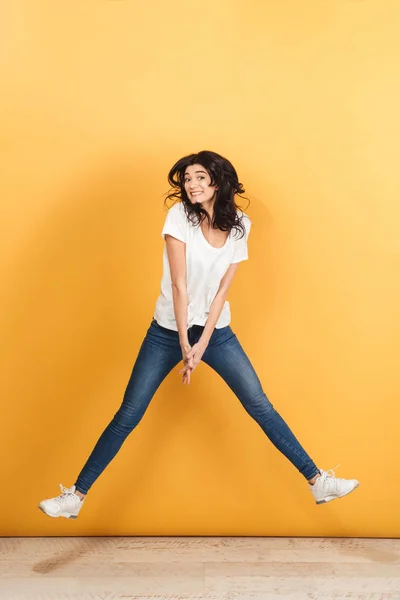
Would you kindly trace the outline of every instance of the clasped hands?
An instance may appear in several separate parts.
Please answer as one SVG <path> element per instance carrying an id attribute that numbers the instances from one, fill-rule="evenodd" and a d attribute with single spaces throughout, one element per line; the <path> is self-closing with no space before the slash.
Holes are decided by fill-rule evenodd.
<path id="1" fill-rule="evenodd" d="M 195 344 L 191 347 L 189 344 L 185 345 L 181 345 L 182 350 L 182 354 L 184 366 L 178 374 L 182 374 L 182 383 L 185 385 L 189 385 L 191 380 L 191 375 L 192 373 L 200 362 L 203 355 L 207 347 L 207 343 L 200 341 Z"/>

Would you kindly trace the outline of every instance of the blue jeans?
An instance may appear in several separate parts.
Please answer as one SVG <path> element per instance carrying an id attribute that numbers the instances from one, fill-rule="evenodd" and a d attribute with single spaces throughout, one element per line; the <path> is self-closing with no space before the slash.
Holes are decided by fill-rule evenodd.
<path id="1" fill-rule="evenodd" d="M 117 453 L 127 437 L 140 421 L 157 389 L 168 374 L 182 359 L 182 355 L 178 332 L 161 327 L 153 320 L 142 344 L 128 384 L 121 406 L 102 434 L 77 479 L 75 484 L 78 491 L 86 495 L 93 484 Z M 302 447 L 285 422 L 276 411 L 264 393 L 257 375 L 233 331 L 228 326 L 214 331 L 202 360 L 220 375 L 238 398 L 247 412 L 259 425 L 278 450 L 283 453 L 307 480 L 313 478 L 320 471 Z M 195 325 L 188 330 L 189 342 L 192 346 L 199 340 L 204 327 Z"/>

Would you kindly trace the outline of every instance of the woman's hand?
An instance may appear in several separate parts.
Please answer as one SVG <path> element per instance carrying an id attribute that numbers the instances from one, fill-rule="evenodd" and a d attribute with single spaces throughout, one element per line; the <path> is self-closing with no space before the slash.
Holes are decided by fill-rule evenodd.
<path id="1" fill-rule="evenodd" d="M 191 349 L 188 353 L 187 355 L 187 359 L 192 362 L 192 369 L 194 370 L 200 362 L 208 344 L 199 340 Z"/>
<path id="2" fill-rule="evenodd" d="M 190 384 L 191 375 L 194 370 L 200 362 L 203 355 L 208 345 L 201 340 L 188 350 L 182 348 L 183 352 L 184 368 L 178 374 L 183 374 L 182 379 L 182 384 Z"/>
<path id="3" fill-rule="evenodd" d="M 190 382 L 190 376 L 193 369 L 192 363 L 192 359 L 188 359 L 188 355 L 192 348 L 187 342 L 186 344 L 181 344 L 182 356 L 184 367 L 178 374 L 183 374 L 182 379 L 182 383 L 188 385 Z"/>

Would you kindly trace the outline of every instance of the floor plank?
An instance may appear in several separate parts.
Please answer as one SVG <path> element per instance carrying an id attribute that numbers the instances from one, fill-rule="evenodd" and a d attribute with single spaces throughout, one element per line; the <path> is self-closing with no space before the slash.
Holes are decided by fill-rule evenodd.
<path id="1" fill-rule="evenodd" d="M 360 593 L 367 589 L 369 593 L 393 593 L 400 590 L 400 564 L 380 564 L 308 563 L 270 563 L 249 563 L 245 564 L 231 563 L 218 564 L 212 563 L 205 565 L 205 592 L 224 593 L 230 591 L 262 592 L 271 593 L 279 591 L 283 595 L 288 593 L 295 594 L 297 590 L 310 593 L 343 592 Z"/>
<path id="2" fill-rule="evenodd" d="M 134 538 L 130 537 L 48 537 L 46 538 L 0 538 L 0 563 L 8 556 L 17 552 L 19 560 L 46 559 L 50 554 L 54 560 L 56 555 L 62 563 L 79 559 L 95 560 L 103 555 L 114 561 L 123 560 L 128 555 L 131 562 L 163 562 L 167 561 L 194 562 L 262 562 L 270 560 L 277 562 L 335 562 L 352 562 L 361 563 L 380 562 L 385 563 L 400 562 L 400 540 L 376 539 L 328 538 L 216 538 L 171 537 L 167 538 L 147 537 Z"/>

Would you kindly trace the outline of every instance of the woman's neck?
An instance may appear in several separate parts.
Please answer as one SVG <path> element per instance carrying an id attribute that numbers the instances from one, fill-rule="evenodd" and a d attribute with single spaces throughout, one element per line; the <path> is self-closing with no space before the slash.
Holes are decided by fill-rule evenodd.
<path id="1" fill-rule="evenodd" d="M 210 222 L 212 223 L 213 222 L 214 212 L 214 208 L 215 200 L 211 200 L 205 203 L 202 203 L 202 208 L 207 211 L 208 214 L 210 218 Z"/>

